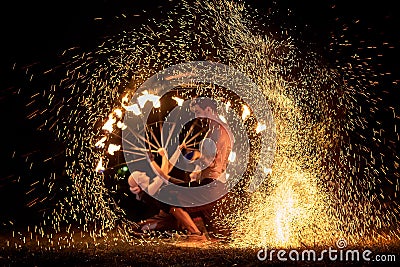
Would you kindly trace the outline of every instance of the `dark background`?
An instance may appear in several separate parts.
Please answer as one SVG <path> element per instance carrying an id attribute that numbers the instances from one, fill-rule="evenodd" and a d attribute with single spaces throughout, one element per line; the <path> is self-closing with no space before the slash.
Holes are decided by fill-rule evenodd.
<path id="1" fill-rule="evenodd" d="M 31 65 L 49 65 L 56 64 L 58 56 L 63 50 L 76 46 L 86 50 L 95 47 L 106 35 L 112 35 L 135 24 L 139 24 L 152 17 L 162 17 L 173 3 L 164 0 L 138 1 L 96 1 L 92 0 L 82 1 L 73 0 L 47 1 L 13 1 L 2 4 L 0 17 L 1 25 L 1 67 L 0 78 L 1 82 L 0 93 L 1 134 L 0 148 L 1 158 L 0 181 L 0 227 L 11 221 L 18 223 L 34 215 L 27 205 L 29 201 L 25 186 L 35 181 L 35 177 L 47 172 L 48 165 L 44 165 L 32 173 L 26 160 L 33 151 L 39 151 L 42 157 L 59 150 L 62 155 L 62 150 L 50 133 L 36 131 L 36 123 L 27 119 L 30 109 L 26 107 L 32 93 L 24 87 L 28 82 L 24 72 L 25 67 Z M 379 44 L 386 42 L 392 44 L 395 48 L 380 51 L 381 56 L 373 60 L 373 68 L 382 73 L 388 72 L 393 73 L 381 79 L 388 93 L 384 95 L 385 105 L 398 107 L 399 95 L 398 85 L 392 82 L 399 82 L 399 63 L 400 19 L 395 7 L 395 1 L 332 1 L 272 1 L 244 1 L 264 14 L 278 8 L 280 14 L 274 18 L 274 24 L 269 26 L 277 30 L 281 28 L 297 28 L 292 33 L 306 43 L 313 45 L 332 65 L 338 56 L 328 50 L 332 34 L 340 31 L 339 27 L 360 20 L 360 24 L 349 33 L 349 37 L 353 35 L 354 41 L 363 40 Z M 124 20 L 115 18 L 123 13 L 129 17 Z M 385 112 L 382 116 L 388 116 Z"/>

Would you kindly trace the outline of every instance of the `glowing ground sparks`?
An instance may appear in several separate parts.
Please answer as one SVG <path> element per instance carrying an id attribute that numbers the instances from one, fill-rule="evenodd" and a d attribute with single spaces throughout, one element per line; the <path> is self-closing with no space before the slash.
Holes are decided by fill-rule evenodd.
<path id="1" fill-rule="evenodd" d="M 218 224 L 232 231 L 231 246 L 268 246 L 289 247 L 331 244 L 343 236 L 351 243 L 391 242 L 398 239 L 399 208 L 397 203 L 399 190 L 398 157 L 392 148 L 398 140 L 398 127 L 394 126 L 392 135 L 383 135 L 382 123 L 373 115 L 383 108 L 393 111 L 394 125 L 399 118 L 398 107 L 380 107 L 380 100 L 376 96 L 378 74 L 368 67 L 368 60 L 361 57 L 363 49 L 369 49 L 360 40 L 360 46 L 352 48 L 342 33 L 332 35 L 331 51 L 339 56 L 344 50 L 343 46 L 359 51 L 346 62 L 337 61 L 335 67 L 325 65 L 323 58 L 314 52 L 300 50 L 294 37 L 285 34 L 275 35 L 254 25 L 257 16 L 244 5 L 227 1 L 196 1 L 190 4 L 185 2 L 177 5 L 164 20 L 153 22 L 108 38 L 94 50 L 76 55 L 66 50 L 65 63 L 50 72 L 61 72 L 62 78 L 43 91 L 37 98 L 44 96 L 48 101 L 48 107 L 36 113 L 46 118 L 42 129 L 53 131 L 66 145 L 65 171 L 71 182 L 66 195 L 51 212 L 46 212 L 45 222 L 37 228 L 52 225 L 56 231 L 77 223 L 93 236 L 104 235 L 118 227 L 121 238 L 128 238 L 126 228 L 131 225 L 117 199 L 117 194 L 129 194 L 119 190 L 117 185 L 126 183 L 125 177 L 118 176 L 117 169 L 126 163 L 117 158 L 121 153 L 121 131 L 126 129 L 123 119 L 126 112 L 139 116 L 146 103 L 152 103 L 155 115 L 163 109 L 163 99 L 149 92 L 142 93 L 137 104 L 128 103 L 131 97 L 142 83 L 157 72 L 175 64 L 200 60 L 209 60 L 228 65 L 250 77 L 262 91 L 272 110 L 276 126 L 277 148 L 272 168 L 262 165 L 266 155 L 261 154 L 257 135 L 266 129 L 266 122 L 254 122 L 252 107 L 244 105 L 237 96 L 227 96 L 221 88 L 211 85 L 196 88 L 196 94 L 207 94 L 220 100 L 228 109 L 231 105 L 246 124 L 250 138 L 251 160 L 243 180 L 231 193 L 229 200 L 221 204 L 229 205 L 229 211 L 217 211 Z M 168 142 L 153 137 L 155 129 L 150 127 L 148 131 L 136 136 L 154 151 Z M 179 106 L 193 94 L 171 95 L 172 104 Z M 257 181 L 262 185 L 254 192 L 247 192 L 250 181 Z M 137 150 L 131 152 L 142 156 L 145 160 L 145 151 Z M 54 190 L 54 180 L 49 183 L 49 194 Z M 395 189 L 389 194 L 386 184 Z M 241 155 L 231 155 L 231 162 Z"/>

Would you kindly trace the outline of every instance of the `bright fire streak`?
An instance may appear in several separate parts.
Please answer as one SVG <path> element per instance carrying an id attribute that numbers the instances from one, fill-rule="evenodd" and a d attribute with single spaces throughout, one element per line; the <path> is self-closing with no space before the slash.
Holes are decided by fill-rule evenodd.
<path id="1" fill-rule="evenodd" d="M 124 96 L 121 100 L 122 106 L 126 105 L 129 101 L 128 94 Z"/>
<path id="2" fill-rule="evenodd" d="M 111 113 L 109 116 L 109 120 L 106 122 L 102 128 L 102 129 L 107 131 L 111 133 L 113 130 L 113 125 L 116 121 L 116 120 Z"/>
<path id="3" fill-rule="evenodd" d="M 96 141 L 95 147 L 100 148 L 104 148 L 105 144 L 103 143 L 106 141 L 107 137 L 105 135 L 104 137 L 97 142 Z"/>
<path id="4" fill-rule="evenodd" d="M 117 122 L 117 127 L 123 130 L 125 130 L 127 127 L 127 125 L 120 121 Z"/>
<path id="5" fill-rule="evenodd" d="M 179 98 L 174 96 L 174 97 L 171 98 L 176 101 L 178 105 L 178 106 L 182 106 L 184 101 L 184 99 Z"/>
<path id="6" fill-rule="evenodd" d="M 230 162 L 234 162 L 236 158 L 236 152 L 231 151 L 229 155 L 228 159 Z"/>
<path id="7" fill-rule="evenodd" d="M 221 115 L 219 115 L 220 120 L 225 123 L 227 123 L 227 121 L 225 117 Z"/>
<path id="8" fill-rule="evenodd" d="M 157 96 L 157 99 L 153 100 L 152 100 L 154 108 L 160 108 L 161 103 L 160 103 L 159 99 L 161 98 Z"/>
<path id="9" fill-rule="evenodd" d="M 127 95 L 122 98 L 121 104 L 124 109 L 128 111 L 132 111 L 135 115 L 139 115 L 143 113 L 141 111 L 138 104 L 128 105 L 129 101 L 128 95 Z"/>
<path id="10" fill-rule="evenodd" d="M 266 129 L 266 125 L 261 123 L 258 123 L 256 130 L 257 135 L 259 132 L 260 134 L 260 132 L 265 130 Z"/>
<path id="11" fill-rule="evenodd" d="M 114 152 L 118 151 L 118 149 L 119 151 L 121 146 L 119 145 L 109 144 L 108 148 L 108 152 L 110 155 L 114 155 Z"/>
<path id="12" fill-rule="evenodd" d="M 148 100 L 149 102 L 149 98 L 147 94 L 139 96 L 137 100 L 138 100 L 140 108 L 143 108 L 145 105 Z"/>
<path id="13" fill-rule="evenodd" d="M 250 115 L 250 110 L 248 106 L 247 105 L 243 105 L 242 107 L 243 111 L 242 116 L 242 120 L 245 121 Z"/>
<path id="14" fill-rule="evenodd" d="M 101 157 L 95 170 L 95 171 L 99 173 L 102 173 L 105 169 L 103 166 L 102 158 Z"/>
<path id="15" fill-rule="evenodd" d="M 138 100 L 140 108 L 143 108 L 147 102 L 147 101 L 151 101 L 152 102 L 154 107 L 157 108 L 161 107 L 160 106 L 160 102 L 159 100 L 160 98 L 161 97 L 153 94 L 144 94 L 140 96 L 139 95 Z"/>
<path id="16" fill-rule="evenodd" d="M 143 113 L 141 111 L 138 104 L 132 104 L 134 105 L 126 106 L 122 106 L 128 111 L 132 111 L 135 115 L 139 115 Z"/>
<path id="17" fill-rule="evenodd" d="M 114 111 L 115 115 L 119 118 L 122 118 L 122 110 L 120 109 L 115 109 Z"/>

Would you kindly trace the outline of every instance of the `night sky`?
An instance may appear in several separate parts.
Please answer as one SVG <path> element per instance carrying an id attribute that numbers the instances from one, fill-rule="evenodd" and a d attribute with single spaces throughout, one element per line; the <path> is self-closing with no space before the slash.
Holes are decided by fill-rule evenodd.
<path id="1" fill-rule="evenodd" d="M 128 29 L 133 25 L 141 23 L 148 18 L 162 18 L 171 3 L 167 1 L 156 0 L 146 1 L 117 1 L 97 0 L 79 1 L 75 0 L 65 1 L 16 1 L 6 2 L 1 9 L 1 76 L 0 103 L 2 123 L 2 132 L 0 146 L 1 160 L 0 185 L 0 223 L 11 220 L 18 222 L 26 220 L 32 210 L 25 207 L 28 201 L 25 192 L 26 186 L 35 180 L 32 176 L 39 176 L 43 173 L 47 173 L 47 168 L 62 168 L 57 161 L 35 170 L 39 173 L 30 173 L 28 164 L 24 159 L 33 151 L 39 151 L 43 159 L 47 155 L 59 151 L 62 158 L 62 147 L 50 133 L 36 131 L 37 122 L 26 119 L 30 112 L 30 107 L 26 107 L 32 93 L 28 87 L 28 78 L 24 73 L 24 68 L 29 65 L 40 66 L 52 66 L 57 64 L 58 58 L 62 51 L 71 47 L 78 47 L 89 50 L 99 44 L 104 37 L 113 35 L 124 29 Z M 336 59 L 327 49 L 332 32 L 338 32 L 338 25 L 350 24 L 355 21 L 360 20 L 359 26 L 348 36 L 353 36 L 354 40 L 367 40 L 379 44 L 385 42 L 393 44 L 394 48 L 381 51 L 381 56 L 374 61 L 374 66 L 380 73 L 391 72 L 381 82 L 387 86 L 387 93 L 381 95 L 388 105 L 398 106 L 399 97 L 400 67 L 398 61 L 400 57 L 400 17 L 394 1 L 332 1 L 276 1 L 254 0 L 245 2 L 263 12 L 268 12 L 273 8 L 280 8 L 279 17 L 275 18 L 275 24 L 270 26 L 273 30 L 281 27 L 296 28 L 292 33 L 306 44 L 310 44 L 325 57 L 329 64 L 333 64 Z M 128 17 L 123 20 L 114 18 L 123 13 Z M 388 114 L 380 114 L 384 117 Z"/>

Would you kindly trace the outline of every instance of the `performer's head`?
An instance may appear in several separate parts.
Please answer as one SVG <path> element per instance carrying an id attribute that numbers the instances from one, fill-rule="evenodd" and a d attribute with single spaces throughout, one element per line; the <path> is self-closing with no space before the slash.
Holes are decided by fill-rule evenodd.
<path id="1" fill-rule="evenodd" d="M 194 112 L 196 117 L 213 117 L 217 115 L 217 104 L 215 100 L 207 97 L 197 97 L 192 100 L 190 104 L 190 108 L 192 112 Z"/>
<path id="2" fill-rule="evenodd" d="M 130 187 L 130 191 L 135 194 L 137 194 L 139 193 L 148 186 L 148 182 L 150 178 L 147 176 L 145 172 L 137 171 L 133 171 L 135 172 L 132 172 L 128 179 L 128 183 Z"/>

